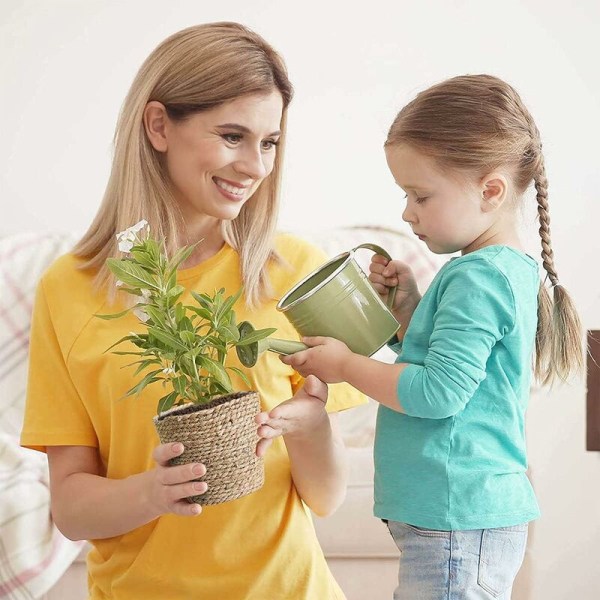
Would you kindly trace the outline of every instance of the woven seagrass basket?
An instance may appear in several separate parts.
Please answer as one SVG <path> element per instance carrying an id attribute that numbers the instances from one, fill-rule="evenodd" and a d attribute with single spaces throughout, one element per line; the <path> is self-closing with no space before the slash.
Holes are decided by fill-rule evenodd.
<path id="1" fill-rule="evenodd" d="M 239 498 L 259 489 L 264 483 L 264 460 L 256 456 L 255 450 L 258 439 L 255 417 L 261 410 L 257 392 L 241 392 L 219 397 L 204 405 L 191 404 L 173 408 L 154 417 L 154 424 L 162 443 L 182 442 L 185 449 L 184 453 L 172 460 L 172 464 L 183 464 L 199 462 L 205 465 L 207 473 L 197 480 L 207 482 L 208 488 L 206 493 L 188 498 L 188 501 L 204 505 L 218 504 Z"/>

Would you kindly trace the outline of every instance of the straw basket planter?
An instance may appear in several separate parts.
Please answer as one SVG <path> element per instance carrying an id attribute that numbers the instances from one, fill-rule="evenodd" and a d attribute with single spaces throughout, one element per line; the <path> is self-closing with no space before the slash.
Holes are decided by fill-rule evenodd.
<path id="1" fill-rule="evenodd" d="M 257 392 L 239 392 L 216 398 L 204 405 L 192 404 L 173 408 L 154 417 L 154 423 L 162 443 L 181 442 L 185 448 L 184 454 L 172 460 L 172 464 L 185 464 L 198 461 L 206 466 L 207 473 L 197 481 L 206 481 L 209 487 L 206 493 L 188 498 L 188 501 L 204 505 L 218 504 L 242 497 L 262 487 L 264 480 L 264 460 L 256 456 L 255 450 L 258 439 L 255 417 L 261 410 Z"/>

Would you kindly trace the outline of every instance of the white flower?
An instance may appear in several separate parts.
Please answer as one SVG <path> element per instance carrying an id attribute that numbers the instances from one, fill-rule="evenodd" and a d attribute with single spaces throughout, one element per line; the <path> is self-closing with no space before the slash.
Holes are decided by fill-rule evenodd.
<path id="1" fill-rule="evenodd" d="M 139 320 L 145 323 L 146 322 L 150 319 L 150 316 L 141 308 L 133 308 L 133 313 L 137 316 Z"/>
<path id="2" fill-rule="evenodd" d="M 117 287 L 120 287 L 124 285 L 124 284 L 121 280 L 117 280 L 115 283 L 116 288 Z"/>
<path id="3" fill-rule="evenodd" d="M 138 301 L 138 303 L 147 304 L 151 302 L 151 299 L 152 293 L 150 290 L 141 288 L 143 289 L 140 289 L 141 295 L 141 296 Z"/>
<path id="4" fill-rule="evenodd" d="M 165 368 L 161 371 L 166 375 L 175 374 L 175 370 L 171 367 L 166 367 L 168 368 Z"/>
<path id="5" fill-rule="evenodd" d="M 132 248 L 138 238 L 137 233 L 145 227 L 147 228 L 147 232 L 149 232 L 149 226 L 147 221 L 143 219 L 134 225 L 115 235 L 118 241 L 118 247 L 121 252 L 128 253 Z"/>

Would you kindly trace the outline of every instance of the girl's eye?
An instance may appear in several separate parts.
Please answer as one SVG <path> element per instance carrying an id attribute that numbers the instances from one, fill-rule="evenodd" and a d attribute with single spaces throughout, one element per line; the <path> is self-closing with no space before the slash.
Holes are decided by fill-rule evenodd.
<path id="1" fill-rule="evenodd" d="M 427 197 L 421 197 L 415 196 L 415 203 L 420 204 L 424 202 L 429 198 Z M 404 198 L 407 199 L 408 199 L 408 194 L 405 194 Z"/>
<path id="2" fill-rule="evenodd" d="M 279 141 L 273 140 L 264 140 L 262 143 L 262 149 L 266 151 L 268 151 L 274 149 L 279 143 Z"/>

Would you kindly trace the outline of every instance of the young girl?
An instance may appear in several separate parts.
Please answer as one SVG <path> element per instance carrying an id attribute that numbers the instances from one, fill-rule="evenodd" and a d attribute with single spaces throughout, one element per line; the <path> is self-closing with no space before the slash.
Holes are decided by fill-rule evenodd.
<path id="1" fill-rule="evenodd" d="M 423 91 L 400 112 L 391 126 L 384 150 L 393 178 L 407 195 L 403 218 L 432 252 L 439 254 L 461 253 L 444 265 L 421 298 L 409 265 L 379 257 L 372 259 L 370 279 L 381 294 L 388 292 L 384 286 L 399 284 L 393 308 L 401 328 L 392 346 L 399 355 L 392 366 L 353 353 L 341 342 L 328 338 L 307 338 L 308 350 L 281 359 L 304 375 L 313 374 L 327 382 L 347 381 L 380 403 L 375 444 L 375 514 L 386 522 L 401 552 L 399 583 L 394 599 L 411 600 L 510 598 L 513 582 L 524 557 L 528 523 L 540 514 L 526 471 L 525 414 L 529 394 L 532 356 L 535 347 L 535 376 L 543 382 L 564 378 L 583 363 L 579 321 L 567 293 L 559 282 L 550 241 L 547 184 L 539 132 L 528 110 L 512 87 L 491 75 L 457 76 Z M 525 253 L 518 236 L 517 213 L 519 204 L 532 181 L 536 189 L 544 269 L 554 297 L 551 301 L 545 281 L 540 283 L 536 261 Z"/>
<path id="2" fill-rule="evenodd" d="M 115 234 L 145 217 L 153 235 L 164 235 L 171 249 L 203 240 L 178 273 L 178 281 L 188 290 L 210 293 L 223 287 L 229 295 L 244 285 L 245 297 L 236 304 L 236 316 L 259 327 L 277 327 L 284 337 L 295 336 L 292 327 L 275 307 L 277 298 L 326 259 L 321 251 L 291 236 L 274 236 L 287 108 L 293 92 L 282 59 L 264 39 L 237 23 L 216 23 L 190 27 L 171 36 L 152 51 L 135 78 L 122 109 L 116 133 L 113 166 L 102 206 L 91 226 L 72 252 L 58 259 L 44 275 L 38 287 L 31 334 L 29 385 L 21 444 L 47 452 L 50 469 L 52 512 L 56 524 L 68 538 L 92 540 L 87 566 L 91 600 L 188 600 L 343 599 L 343 595 L 328 569 L 306 506 L 321 515 L 333 511 L 345 494 L 346 469 L 343 442 L 328 413 L 362 402 L 361 395 L 349 388 L 332 392 L 327 403 L 327 386 L 313 378 L 306 382 L 269 352 L 246 374 L 260 395 L 265 416 L 278 417 L 284 437 L 275 440 L 265 458 L 265 486 L 238 500 L 201 508 L 185 499 L 205 492 L 207 483 L 194 481 L 207 471 L 204 463 L 170 466 L 170 459 L 184 452 L 183 444 L 160 444 L 151 419 L 163 389 L 147 387 L 141 399 L 121 399 L 132 384 L 132 372 L 122 367 L 131 361 L 104 350 L 130 331 L 141 331 L 136 316 L 104 322 L 93 315 L 121 310 L 110 303 L 114 283 L 105 266 L 106 257 L 119 255 Z M 262 455 L 274 438 L 263 438 L 256 449 Z M 236 389 L 248 389 L 240 378 L 235 378 Z"/>

